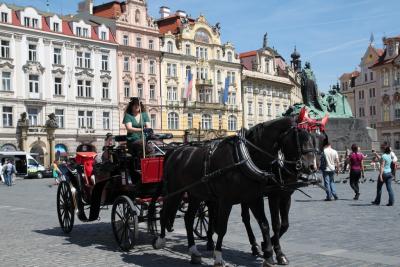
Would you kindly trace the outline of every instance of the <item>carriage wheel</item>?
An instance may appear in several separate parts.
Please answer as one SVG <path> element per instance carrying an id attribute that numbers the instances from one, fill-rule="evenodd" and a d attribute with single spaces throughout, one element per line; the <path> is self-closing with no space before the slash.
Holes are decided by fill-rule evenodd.
<path id="1" fill-rule="evenodd" d="M 138 218 L 132 200 L 128 197 L 123 195 L 118 197 L 114 202 L 112 209 L 111 217 L 111 221 L 114 235 L 116 240 L 120 247 L 124 251 L 128 251 L 134 247 L 135 245 L 138 234 Z"/>
<path id="2" fill-rule="evenodd" d="M 72 231 L 73 226 L 74 222 L 74 213 L 75 209 L 70 185 L 67 181 L 63 181 L 59 184 L 57 192 L 57 212 L 60 225 L 64 233 L 68 233 Z"/>
<path id="3" fill-rule="evenodd" d="M 200 206 L 196 214 L 196 216 L 194 224 L 194 232 L 198 238 L 202 239 L 203 240 L 207 240 L 207 233 L 209 226 L 209 222 L 208 209 L 205 202 L 201 202 Z"/>

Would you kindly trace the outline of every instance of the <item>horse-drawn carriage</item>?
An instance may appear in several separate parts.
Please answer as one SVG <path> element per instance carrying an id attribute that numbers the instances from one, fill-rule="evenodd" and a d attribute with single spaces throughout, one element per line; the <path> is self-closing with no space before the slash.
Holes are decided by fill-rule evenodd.
<path id="1" fill-rule="evenodd" d="M 57 193 L 57 210 L 60 226 L 65 233 L 72 232 L 75 213 L 81 222 L 91 222 L 99 219 L 99 214 L 101 209 L 111 205 L 111 224 L 116 241 L 122 250 L 128 250 L 134 247 L 138 234 L 138 224 L 146 221 L 148 232 L 153 235 L 157 233 L 160 209 L 162 204 L 162 185 L 163 163 L 165 153 L 168 149 L 172 149 L 178 145 L 177 143 L 167 144 L 163 141 L 172 138 L 172 134 L 151 134 L 146 138 L 146 142 L 152 143 L 156 151 L 147 157 L 138 159 L 126 152 L 126 146 L 122 143 L 126 140 L 126 136 L 115 136 L 114 140 L 123 144 L 104 148 L 103 155 L 92 152 L 77 152 L 75 159 L 63 169 L 65 181 L 60 182 Z M 196 235 L 202 238 L 206 238 L 206 233 L 208 229 L 207 210 L 204 204 L 198 213 L 196 227 Z M 181 211 L 185 213 L 185 205 L 183 201 Z"/>

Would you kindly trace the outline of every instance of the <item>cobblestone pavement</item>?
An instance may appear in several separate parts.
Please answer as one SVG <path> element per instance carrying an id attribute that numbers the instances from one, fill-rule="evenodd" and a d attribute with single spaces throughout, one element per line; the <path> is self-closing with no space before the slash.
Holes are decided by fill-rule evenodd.
<path id="1" fill-rule="evenodd" d="M 76 219 L 73 231 L 68 235 L 63 234 L 59 227 L 56 212 L 56 188 L 50 179 L 41 180 L 17 180 L 15 186 L 10 188 L 0 184 L 0 266 L 190 266 L 187 254 L 185 233 L 183 229 L 183 219 L 177 219 L 174 233 L 168 234 L 167 249 L 155 251 L 151 246 L 151 238 L 143 227 L 140 232 L 139 243 L 132 252 L 126 253 L 119 251 L 113 237 L 110 221 L 110 210 L 101 211 L 101 220 L 91 223 L 81 223 Z M 282 238 L 282 247 L 291 262 L 291 267 L 331 266 L 400 266 L 400 189 L 398 184 L 394 185 L 396 202 L 394 207 L 386 207 L 387 193 L 384 188 L 381 207 L 369 205 L 374 198 L 376 183 L 368 183 L 361 184 L 361 194 L 359 202 L 352 200 L 353 194 L 348 184 L 337 184 L 337 189 L 340 200 L 329 202 L 322 201 L 325 196 L 321 189 L 314 187 L 305 188 L 305 193 L 312 195 L 311 199 L 297 191 L 293 196 L 289 232 Z M 261 266 L 262 259 L 251 256 L 246 234 L 240 216 L 240 209 L 236 206 L 231 215 L 228 231 L 224 244 L 223 256 L 230 264 L 238 266 Z M 204 266 L 213 265 L 212 254 L 204 251 Z M 199 249 L 205 251 L 204 242 L 199 242 Z M 260 230 L 254 226 L 255 231 L 260 240 Z M 369 173 L 367 178 L 376 177 L 376 173 Z"/>

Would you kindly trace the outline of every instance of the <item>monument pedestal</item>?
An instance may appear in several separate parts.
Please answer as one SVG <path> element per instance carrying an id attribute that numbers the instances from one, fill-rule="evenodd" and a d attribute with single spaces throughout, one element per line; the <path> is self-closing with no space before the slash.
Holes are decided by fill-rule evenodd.
<path id="1" fill-rule="evenodd" d="M 333 148 L 337 150 L 341 151 L 345 150 L 345 147 L 350 148 L 352 144 L 357 144 L 363 150 L 370 150 L 372 149 L 379 150 L 379 144 L 377 140 L 377 134 L 376 129 L 368 128 L 364 120 L 355 118 L 329 118 L 328 122 L 326 126 L 326 132 L 328 136 L 330 142 Z"/>

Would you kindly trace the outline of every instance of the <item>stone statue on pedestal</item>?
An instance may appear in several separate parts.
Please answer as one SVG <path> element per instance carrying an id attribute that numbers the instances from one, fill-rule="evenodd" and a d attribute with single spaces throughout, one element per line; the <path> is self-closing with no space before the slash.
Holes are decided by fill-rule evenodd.
<path id="1" fill-rule="evenodd" d="M 54 129 L 59 128 L 58 124 L 56 120 L 55 115 L 56 114 L 52 113 L 48 115 L 48 119 L 49 118 L 46 122 L 45 127 L 46 125 L 46 128 Z"/>

